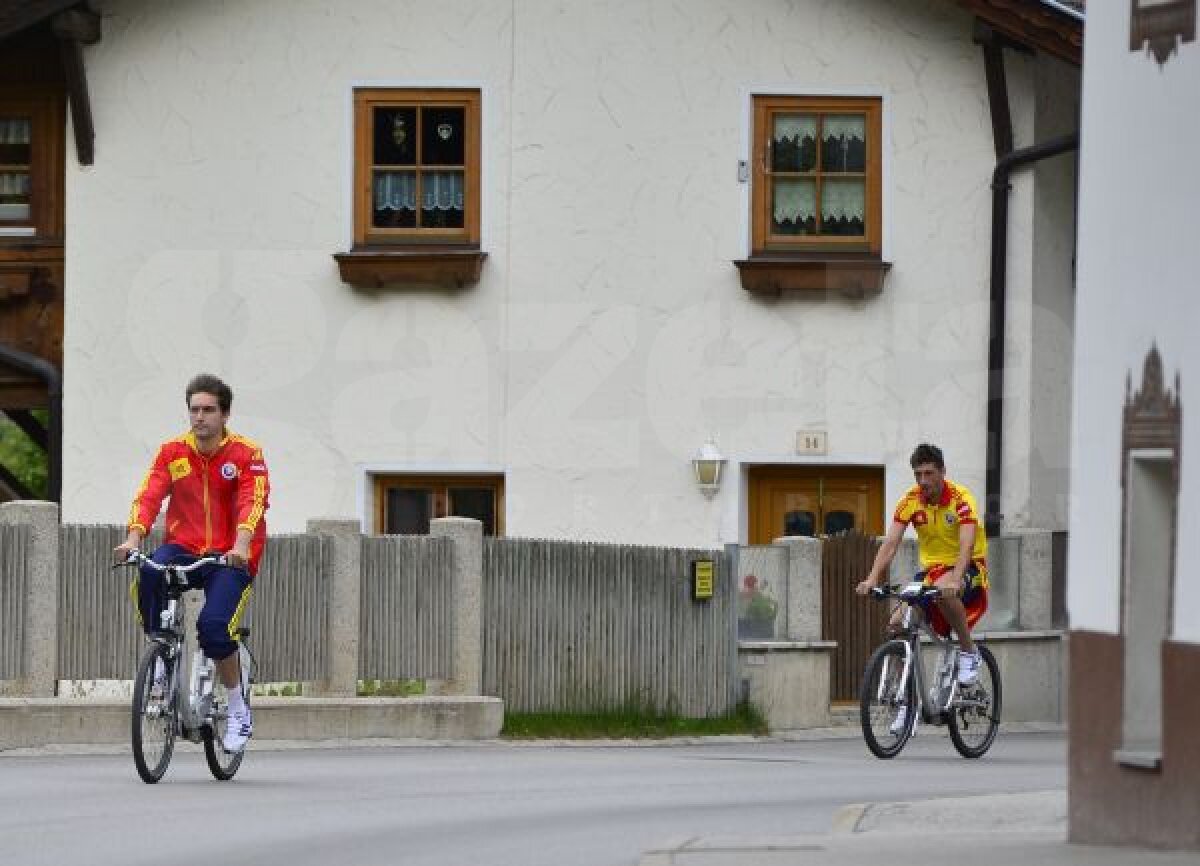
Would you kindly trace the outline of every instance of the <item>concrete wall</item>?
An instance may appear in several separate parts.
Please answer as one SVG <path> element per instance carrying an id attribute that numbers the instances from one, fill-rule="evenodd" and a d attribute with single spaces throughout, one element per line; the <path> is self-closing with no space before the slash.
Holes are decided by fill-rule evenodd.
<path id="1" fill-rule="evenodd" d="M 746 505 L 738 474 L 747 463 L 792 461 L 796 430 L 818 427 L 829 431 L 829 462 L 886 464 L 889 501 L 911 482 L 905 459 L 915 441 L 932 438 L 944 445 L 955 478 L 982 492 L 990 174 L 994 160 L 981 57 L 967 12 L 940 0 L 818 2 L 577 4 L 364 0 L 346 8 L 312 0 L 242 0 L 217 6 L 106 0 L 104 40 L 86 52 L 98 138 L 95 166 L 67 168 L 64 519 L 75 522 L 118 520 L 157 442 L 183 428 L 182 384 L 200 368 L 220 373 L 236 387 L 233 427 L 263 442 L 274 482 L 271 528 L 295 532 L 311 513 L 372 515 L 371 471 L 496 471 L 506 473 L 506 529 L 510 534 L 689 546 L 740 540 Z M 765 301 L 746 294 L 730 261 L 747 254 L 749 186 L 737 182 L 737 161 L 748 157 L 751 95 L 756 92 L 879 94 L 884 102 L 884 250 L 893 267 L 879 298 Z M 489 253 L 480 284 L 459 292 L 356 292 L 339 281 L 331 256 L 351 244 L 351 88 L 361 84 L 479 86 L 483 94 L 483 248 Z M 731 461 L 730 481 L 711 502 L 697 492 L 688 461 L 710 434 Z M 1032 129 L 1037 78 L 1029 61 L 1013 59 L 1010 90 L 1022 138 Z M 1012 210 L 1014 232 L 1028 236 L 1035 206 L 1029 190 L 1016 190 Z M 1028 436 L 1014 436 L 1013 466 L 1027 461 Z"/>
<path id="2" fill-rule="evenodd" d="M 743 697 L 762 713 L 771 731 L 824 727 L 830 725 L 830 656 L 835 644 L 830 641 L 744 641 L 739 644 L 738 665 Z"/>

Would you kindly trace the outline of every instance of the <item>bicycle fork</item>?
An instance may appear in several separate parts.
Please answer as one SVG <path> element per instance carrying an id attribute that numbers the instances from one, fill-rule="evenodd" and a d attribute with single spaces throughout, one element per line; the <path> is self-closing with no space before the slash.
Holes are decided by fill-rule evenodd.
<path id="1" fill-rule="evenodd" d="M 895 661 L 893 657 L 884 658 L 884 667 L 878 684 L 877 701 L 882 704 L 889 704 L 904 703 L 903 697 L 907 694 L 909 678 L 911 674 L 913 655 L 911 646 L 905 641 L 905 657 L 894 694 L 890 695 L 885 694 L 888 684 L 891 680 L 891 668 Z"/>

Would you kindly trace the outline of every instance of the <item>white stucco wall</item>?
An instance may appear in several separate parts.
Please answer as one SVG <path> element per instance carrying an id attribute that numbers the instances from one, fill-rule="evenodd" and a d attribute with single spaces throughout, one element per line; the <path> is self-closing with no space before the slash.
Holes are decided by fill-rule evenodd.
<path id="1" fill-rule="evenodd" d="M 1200 100 L 1200 43 L 1186 44 L 1161 69 L 1150 56 L 1128 51 L 1129 6 L 1089 3 L 1085 55 L 1075 374 L 1076 395 L 1072 434 L 1073 452 L 1068 599 L 1071 627 L 1111 632 L 1119 631 L 1121 496 L 1120 483 L 1121 427 L 1127 375 L 1140 388 L 1144 359 L 1152 344 L 1160 348 L 1167 385 L 1173 389 L 1176 373 L 1181 377 L 1183 416 L 1182 478 L 1179 505 L 1173 638 L 1200 641 L 1200 585 L 1188 543 L 1200 536 L 1200 445 L 1193 422 L 1200 403 L 1200 344 L 1194 335 L 1200 312 L 1195 276 L 1200 272 L 1200 248 L 1195 241 L 1195 209 L 1200 197 L 1200 174 L 1195 161 L 1200 148 L 1200 119 L 1193 110 Z"/>
<path id="2" fill-rule="evenodd" d="M 827 429 L 831 461 L 886 464 L 888 505 L 911 482 L 906 456 L 921 439 L 943 444 L 953 476 L 983 495 L 990 178 L 994 157 L 980 49 L 970 42 L 970 16 L 943 0 L 580 4 L 539 0 L 440 2 L 260 0 L 211 5 L 108 0 L 103 41 L 87 52 L 98 140 L 94 167 L 68 166 L 64 519 L 118 521 L 157 441 L 184 428 L 182 384 L 201 368 L 223 375 L 236 389 L 233 428 L 263 441 L 274 482 L 271 527 L 291 531 L 315 514 L 363 514 L 366 468 L 504 471 L 508 533 L 684 545 L 737 540 L 746 501 L 736 471 L 712 502 L 695 489 L 689 460 L 711 434 L 731 461 L 790 461 L 797 429 Z M 746 186 L 736 181 L 737 161 L 748 157 L 749 98 L 755 91 L 882 94 L 885 114 L 885 249 L 894 265 L 881 296 L 864 300 L 762 300 L 743 291 L 731 261 L 746 255 Z M 396 290 L 364 295 L 341 283 L 331 256 L 351 243 L 351 90 L 360 83 L 477 85 L 483 92 L 483 278 L 461 292 Z M 1034 75 L 1020 65 L 1009 86 L 1016 114 L 1032 124 Z M 1013 234 L 1029 236 L 1034 196 L 1018 189 L 1012 206 Z"/>

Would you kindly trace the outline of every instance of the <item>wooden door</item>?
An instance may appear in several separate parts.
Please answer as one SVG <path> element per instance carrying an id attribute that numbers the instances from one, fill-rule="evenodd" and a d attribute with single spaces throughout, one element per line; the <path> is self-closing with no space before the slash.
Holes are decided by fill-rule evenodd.
<path id="1" fill-rule="evenodd" d="M 749 470 L 749 540 L 751 544 L 767 544 L 777 538 L 788 536 L 818 537 L 853 530 L 878 535 L 883 533 L 883 469 L 862 467 L 816 467 L 756 467 Z"/>
<path id="2" fill-rule="evenodd" d="M 803 467 L 760 467 L 749 470 L 749 543 L 765 545 L 782 536 L 804 536 L 826 538 L 823 554 L 825 565 L 822 583 L 822 639 L 838 642 L 831 661 L 831 701 L 854 701 L 867 655 L 879 640 L 882 617 L 886 618 L 885 607 L 855 595 L 853 586 L 866 575 L 877 543 L 873 539 L 884 532 L 884 468 L 807 466 Z"/>

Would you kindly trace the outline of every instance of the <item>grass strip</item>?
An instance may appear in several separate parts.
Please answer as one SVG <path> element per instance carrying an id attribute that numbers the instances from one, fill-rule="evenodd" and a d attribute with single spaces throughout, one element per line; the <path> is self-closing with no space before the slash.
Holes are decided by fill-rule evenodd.
<path id="1" fill-rule="evenodd" d="M 730 715 L 714 718 L 685 718 L 672 713 L 658 713 L 641 708 L 631 707 L 592 713 L 506 713 L 500 736 L 513 739 L 557 738 L 562 739 L 657 738 L 735 734 L 764 735 L 769 731 L 763 715 L 749 703 L 741 703 Z"/>

